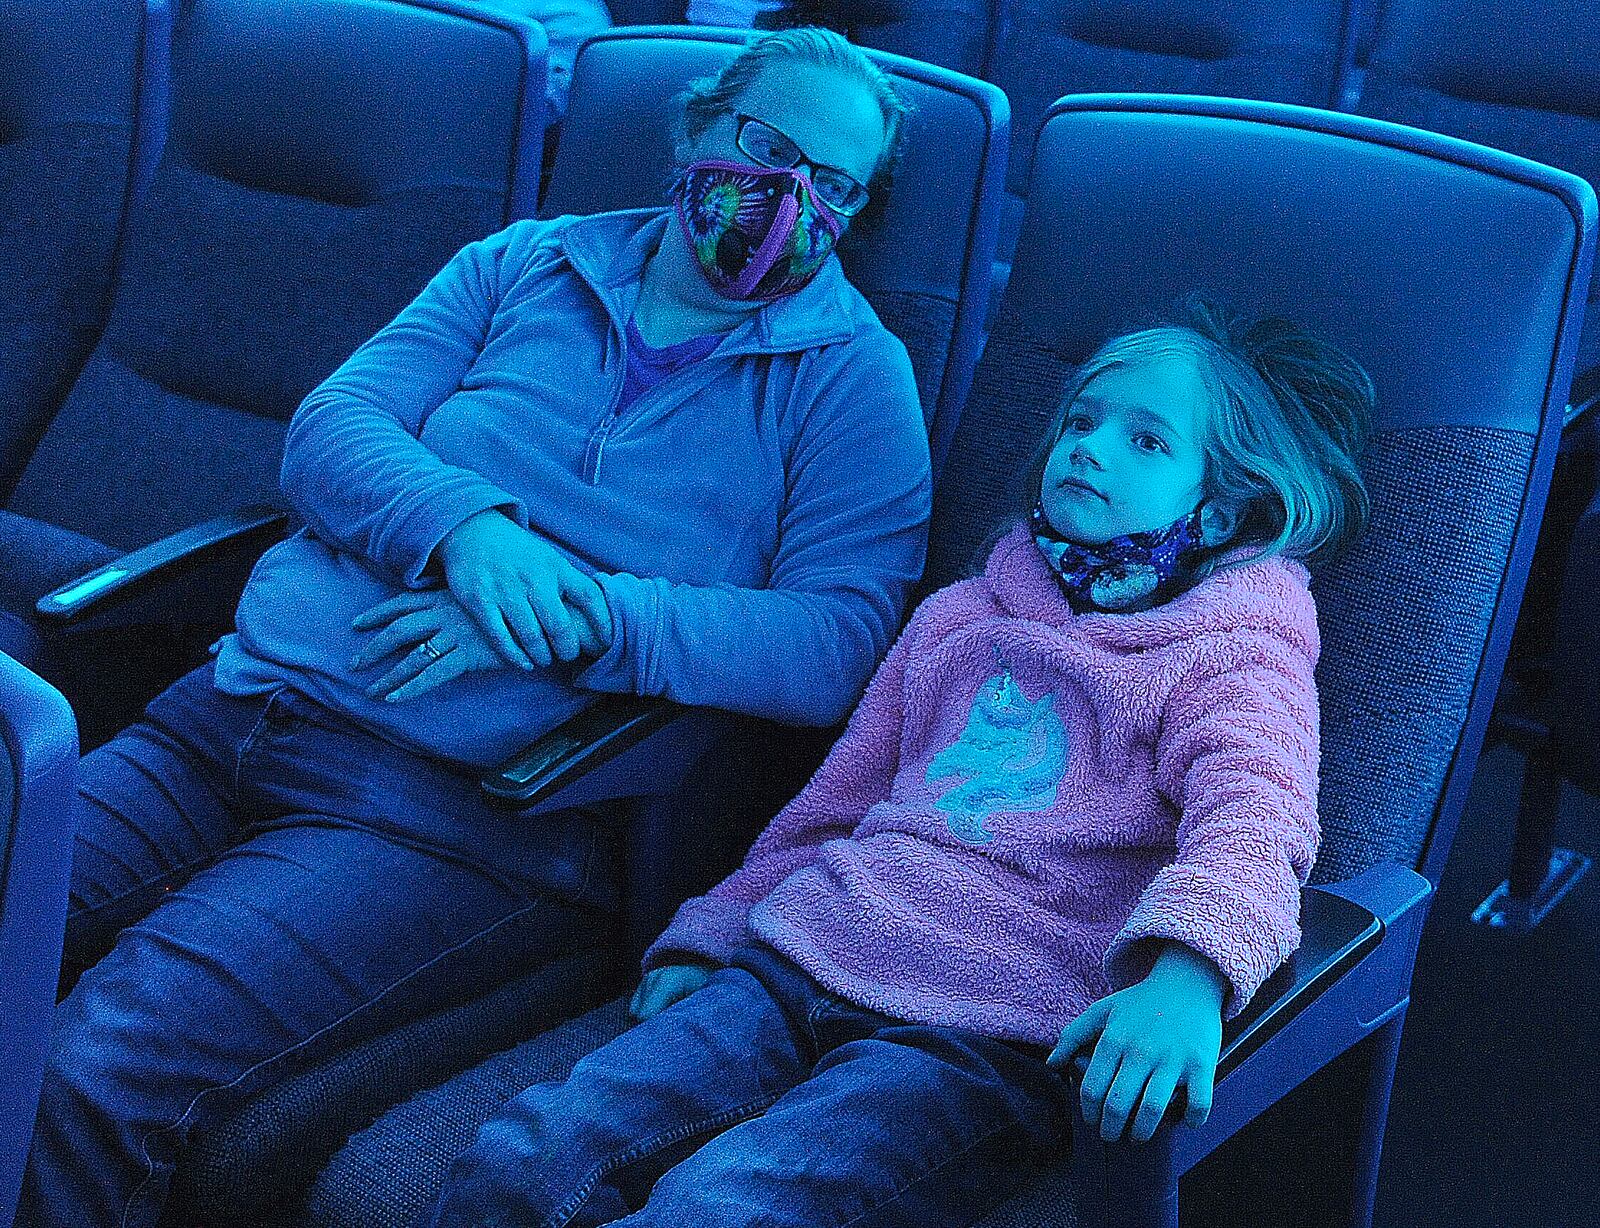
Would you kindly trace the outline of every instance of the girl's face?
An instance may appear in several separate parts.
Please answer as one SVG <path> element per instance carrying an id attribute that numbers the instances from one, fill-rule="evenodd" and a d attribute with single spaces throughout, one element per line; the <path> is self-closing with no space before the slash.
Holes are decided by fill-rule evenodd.
<path id="1" fill-rule="evenodd" d="M 1040 492 L 1045 517 L 1062 537 L 1082 545 L 1099 545 L 1119 536 L 1163 528 L 1195 510 L 1204 497 L 1205 445 L 1212 393 L 1190 357 L 1174 354 L 1120 362 L 1094 376 L 1068 408 L 1062 433 L 1047 461 Z"/>

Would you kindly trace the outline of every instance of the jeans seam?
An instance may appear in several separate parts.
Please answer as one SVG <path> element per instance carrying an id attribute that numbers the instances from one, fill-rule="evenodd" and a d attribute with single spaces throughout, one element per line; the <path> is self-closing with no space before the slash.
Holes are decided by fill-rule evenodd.
<path id="1" fill-rule="evenodd" d="M 144 1176 L 126 1200 L 119 1221 L 120 1228 L 127 1228 L 129 1214 L 155 1174 L 156 1166 L 150 1155 L 149 1144 L 156 1135 L 181 1129 L 204 1096 L 233 1087 L 265 1066 L 290 1056 L 381 1001 L 395 990 L 471 944 L 547 905 L 549 901 L 542 897 L 447 948 L 386 986 L 375 995 L 283 1050 L 249 1066 L 227 1082 L 200 1089 L 176 1119 L 164 1125 L 154 1127 L 141 1136 L 138 1149 L 146 1169 Z"/>
<path id="2" fill-rule="evenodd" d="M 593 1194 L 595 1188 L 604 1177 L 638 1160 L 699 1134 L 715 1131 L 753 1117 L 763 1112 L 781 1097 L 775 1095 L 762 1097 L 688 1123 L 684 1123 L 640 1141 L 595 1165 L 569 1198 L 541 1223 L 544 1228 L 562 1228 Z"/>
<path id="3" fill-rule="evenodd" d="M 875 1202 L 847 1220 L 840 1221 L 835 1228 L 847 1228 L 860 1223 L 902 1197 L 913 1188 L 958 1161 L 1014 1124 L 1014 1120 L 1004 1119 L 961 1148 L 951 1153 L 881 1199 Z"/>
<path id="4" fill-rule="evenodd" d="M 207 853 L 197 858 L 184 862 L 166 873 L 142 880 L 126 890 L 92 904 L 86 905 L 70 913 L 69 920 L 91 917 L 100 910 L 119 904 L 131 896 L 166 881 L 183 877 L 216 861 L 221 854 Z"/>
<path id="5" fill-rule="evenodd" d="M 253 748 L 256 741 L 267 723 L 273 707 L 287 686 L 278 686 L 268 697 L 249 732 L 240 741 L 236 750 L 233 777 L 233 792 L 236 805 L 241 804 L 243 766 L 245 757 Z"/>
<path id="6" fill-rule="evenodd" d="M 69 914 L 70 919 L 89 918 L 101 910 L 115 905 L 155 884 L 181 877 L 212 864 L 221 856 L 221 852 L 207 852 L 198 857 L 187 861 L 164 874 L 142 880 L 124 891 L 79 909 Z M 231 781 L 233 810 L 239 810 L 243 757 L 262 729 L 281 686 L 268 699 L 257 716 L 254 724 L 235 750 L 235 760 Z M 159 724 L 158 729 L 162 735 L 178 745 L 186 756 L 192 758 L 191 749 L 167 726 Z"/>

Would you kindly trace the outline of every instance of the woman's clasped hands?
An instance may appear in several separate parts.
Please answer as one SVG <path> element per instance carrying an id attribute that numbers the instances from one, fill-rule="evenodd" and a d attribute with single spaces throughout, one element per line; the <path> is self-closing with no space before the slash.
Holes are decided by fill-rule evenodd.
<path id="1" fill-rule="evenodd" d="M 1198 1126 L 1209 1116 L 1221 1040 L 1221 1015 L 1229 985 L 1216 965 L 1187 946 L 1168 942 L 1147 978 L 1097 1001 L 1066 1026 L 1047 1061 L 1058 1069 L 1075 1063 L 1082 1072 L 1079 1096 L 1083 1117 L 1108 1143 L 1120 1139 L 1126 1127 L 1130 1142 L 1146 1142 L 1154 1135 L 1179 1087 L 1186 1091 L 1185 1125 Z"/>
<path id="2" fill-rule="evenodd" d="M 447 587 L 402 593 L 363 612 L 352 621 L 352 629 L 371 634 L 350 664 L 358 672 L 392 660 L 387 670 L 366 688 L 369 697 L 394 702 L 412 698 L 466 673 L 511 667 L 526 670 L 602 655 L 610 646 L 613 626 L 601 586 L 540 537 L 496 510 L 480 512 L 450 531 L 435 552 L 435 562 L 443 573 Z"/>

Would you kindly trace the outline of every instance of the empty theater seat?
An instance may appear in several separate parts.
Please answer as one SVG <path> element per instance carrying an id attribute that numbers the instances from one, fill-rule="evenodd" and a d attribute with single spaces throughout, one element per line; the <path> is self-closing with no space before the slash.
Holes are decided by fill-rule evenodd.
<path id="1" fill-rule="evenodd" d="M 1514 6 L 1487 0 L 1385 0 L 1356 108 L 1360 113 L 1457 136 L 1564 169 L 1600 186 L 1600 8 L 1586 0 L 1520 0 Z M 1588 318 L 1576 359 L 1572 400 L 1582 403 L 1600 392 L 1600 292 L 1591 287 Z"/>
<path id="2" fill-rule="evenodd" d="M 542 33 L 508 19 L 443 0 L 192 0 L 178 15 L 173 42 L 170 131 L 149 189 L 131 217 L 106 330 L 35 448 L 0 516 L 0 607 L 26 615 L 47 591 L 144 546 L 240 506 L 274 502 L 286 421 L 306 394 L 404 305 L 461 246 L 532 210 L 535 176 L 521 171 L 541 150 Z M 95 589 L 93 581 L 50 615 L 77 615 L 76 596 Z M 90 685 L 81 682 L 71 697 L 82 704 Z M 231 592 L 216 604 L 231 613 Z"/>
<path id="3" fill-rule="evenodd" d="M 36 442 L 94 344 L 109 304 L 114 254 L 138 166 L 156 140 L 153 111 L 163 90 L 169 16 L 162 0 L 63 0 L 54 4 L 15 3 L 0 7 L 0 336 L 0 407 L 0 500 L 8 496 Z"/>

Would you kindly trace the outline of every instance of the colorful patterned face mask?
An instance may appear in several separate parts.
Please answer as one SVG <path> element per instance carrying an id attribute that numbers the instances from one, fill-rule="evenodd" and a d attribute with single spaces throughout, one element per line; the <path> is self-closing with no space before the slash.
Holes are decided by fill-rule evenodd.
<path id="1" fill-rule="evenodd" d="M 806 178 L 794 170 L 765 168 L 750 164 L 710 160 L 694 163 L 684 170 L 674 187 L 673 195 L 679 222 L 704 276 L 717 294 L 732 300 L 770 301 L 799 290 L 812 279 L 832 251 L 842 229 L 841 223 L 814 195 Z"/>
<path id="2" fill-rule="evenodd" d="M 1202 537 L 1202 513 L 1199 508 L 1164 528 L 1117 537 L 1097 546 L 1080 545 L 1063 539 L 1046 518 L 1042 503 L 1036 503 L 1030 515 L 1030 525 L 1037 545 L 1057 577 L 1074 612 L 1114 613 L 1151 608 L 1178 596 L 1189 587 L 1208 550 Z"/>

